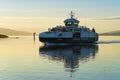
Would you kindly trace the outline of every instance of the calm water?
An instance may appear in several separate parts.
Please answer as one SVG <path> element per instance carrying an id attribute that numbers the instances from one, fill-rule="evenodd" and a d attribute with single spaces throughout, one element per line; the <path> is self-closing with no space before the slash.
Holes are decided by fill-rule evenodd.
<path id="1" fill-rule="evenodd" d="M 21 37 L 18 39 L 14 38 L 4 39 L 0 39 L 0 80 L 94 80 L 120 80 L 120 37 L 116 36 L 114 37 L 110 36 L 112 37 L 101 36 L 99 41 L 98 44 L 90 45 L 64 46 L 49 46 L 47 47 L 45 46 L 37 40 L 34 42 L 32 37 Z"/>

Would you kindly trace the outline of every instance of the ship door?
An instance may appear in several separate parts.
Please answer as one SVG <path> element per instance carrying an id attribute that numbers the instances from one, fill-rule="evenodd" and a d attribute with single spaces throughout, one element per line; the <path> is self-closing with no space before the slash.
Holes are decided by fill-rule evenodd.
<path id="1" fill-rule="evenodd" d="M 80 38 L 80 33 L 78 32 L 76 33 L 74 33 L 73 36 L 75 38 Z"/>

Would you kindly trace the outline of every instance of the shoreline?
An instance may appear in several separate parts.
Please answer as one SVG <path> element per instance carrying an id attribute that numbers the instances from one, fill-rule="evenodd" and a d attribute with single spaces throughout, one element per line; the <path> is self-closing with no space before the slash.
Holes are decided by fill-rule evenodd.
<path id="1" fill-rule="evenodd" d="M 9 38 L 9 36 L 1 34 L 0 33 L 0 38 Z"/>

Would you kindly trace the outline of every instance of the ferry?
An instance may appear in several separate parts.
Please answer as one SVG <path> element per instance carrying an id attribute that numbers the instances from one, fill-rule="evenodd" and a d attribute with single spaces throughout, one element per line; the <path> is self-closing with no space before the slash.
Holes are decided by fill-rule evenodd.
<path id="1" fill-rule="evenodd" d="M 45 43 L 93 43 L 97 41 L 98 41 L 98 35 L 95 30 L 94 28 L 90 30 L 90 29 L 85 26 L 80 26 L 79 23 L 81 22 L 74 17 L 74 14 L 71 10 L 70 17 L 70 18 L 64 20 L 64 24 L 66 25 L 62 26 L 58 26 L 47 29 L 49 30 L 45 32 L 41 32 L 39 35 L 39 41 Z"/>

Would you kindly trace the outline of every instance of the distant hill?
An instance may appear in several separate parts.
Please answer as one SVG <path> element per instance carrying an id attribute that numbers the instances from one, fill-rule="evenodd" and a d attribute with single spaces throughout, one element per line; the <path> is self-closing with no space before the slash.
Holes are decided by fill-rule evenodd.
<path id="1" fill-rule="evenodd" d="M 112 36 L 120 36 L 120 30 L 116 31 L 113 31 L 104 33 L 100 33 L 99 35 L 103 35 Z"/>
<path id="2" fill-rule="evenodd" d="M 0 34 L 3 34 L 9 36 L 28 36 L 32 35 L 32 33 L 23 31 L 18 31 L 10 29 L 2 28 L 0 28 Z"/>

